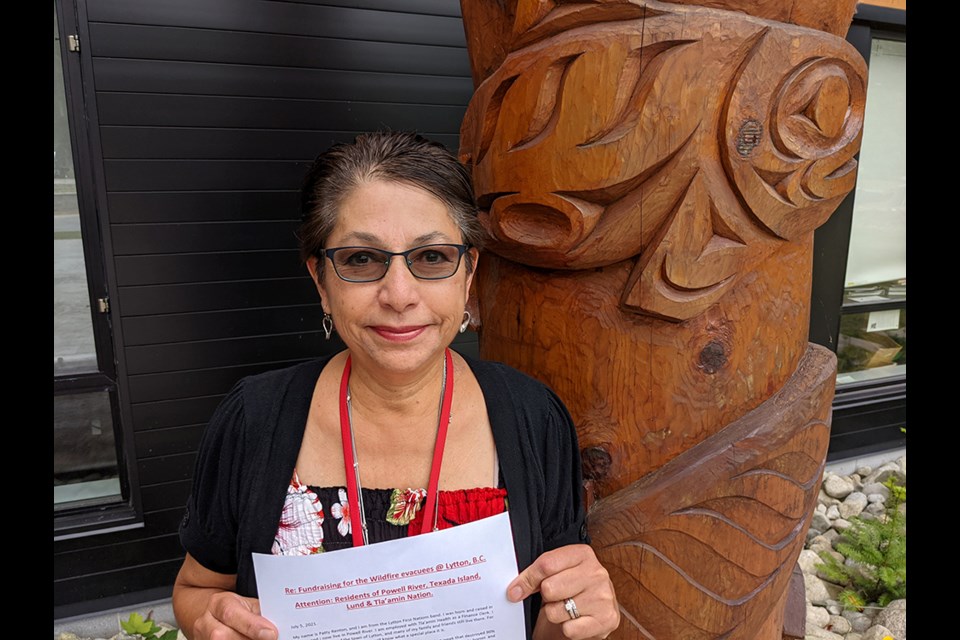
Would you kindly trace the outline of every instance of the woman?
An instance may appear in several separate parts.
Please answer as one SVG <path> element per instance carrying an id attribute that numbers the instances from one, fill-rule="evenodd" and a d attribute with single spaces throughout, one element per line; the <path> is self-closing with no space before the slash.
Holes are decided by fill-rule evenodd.
<path id="1" fill-rule="evenodd" d="M 351 145 L 338 145 L 319 157 L 304 180 L 300 252 L 321 297 L 327 338 L 335 329 L 348 348 L 339 354 L 241 380 L 221 403 L 205 432 L 180 536 L 188 553 L 174 586 L 173 602 L 178 621 L 190 638 L 277 638 L 276 628 L 260 615 L 250 553 L 312 554 L 437 530 L 509 510 L 520 574 L 507 588 L 510 601 L 524 601 L 528 638 L 604 638 L 620 623 L 612 582 L 587 543 L 576 435 L 565 407 L 547 387 L 504 365 L 465 359 L 447 348 L 457 333 L 465 330 L 470 318 L 465 309 L 482 239 L 469 174 L 444 147 L 407 132 L 360 135 Z"/>

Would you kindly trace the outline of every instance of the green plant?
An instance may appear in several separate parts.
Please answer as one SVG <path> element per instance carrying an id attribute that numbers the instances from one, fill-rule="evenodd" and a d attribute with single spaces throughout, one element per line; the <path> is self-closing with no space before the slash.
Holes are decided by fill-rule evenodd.
<path id="1" fill-rule="evenodd" d="M 881 606 L 886 606 L 890 601 L 906 597 L 906 517 L 899 507 L 906 501 L 906 487 L 897 484 L 894 477 L 890 477 L 884 484 L 890 492 L 884 516 L 871 520 L 853 517 L 850 526 L 842 535 L 842 541 L 837 543 L 837 550 L 849 560 L 851 564 L 843 564 L 826 551 L 819 553 L 823 563 L 816 566 L 826 579 L 845 587 L 838 597 L 839 602 L 847 609 L 862 610 L 869 602 L 876 602 Z"/>
<path id="2" fill-rule="evenodd" d="M 150 611 L 145 619 L 137 612 L 130 614 L 129 618 L 125 621 L 120 621 L 121 628 L 126 634 L 136 636 L 144 640 L 176 640 L 179 632 L 175 629 L 165 630 L 158 626 L 152 619 L 152 611 Z"/>

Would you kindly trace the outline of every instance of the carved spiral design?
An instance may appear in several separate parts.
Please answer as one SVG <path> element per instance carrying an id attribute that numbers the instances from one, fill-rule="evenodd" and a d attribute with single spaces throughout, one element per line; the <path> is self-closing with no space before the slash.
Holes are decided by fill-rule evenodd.
<path id="1" fill-rule="evenodd" d="M 835 37 L 821 34 L 811 37 L 804 50 L 791 50 L 791 43 L 783 32 L 769 31 L 752 49 L 743 66 L 727 107 L 726 120 L 726 168 L 749 211 L 762 226 L 777 237 L 792 240 L 814 229 L 825 221 L 855 184 L 857 163 L 854 157 L 860 146 L 866 95 L 866 67 L 851 46 Z M 779 58 L 786 62 L 775 83 L 770 83 L 769 60 Z M 752 122 L 767 123 L 766 132 L 750 126 Z"/>
<path id="2" fill-rule="evenodd" d="M 836 58 L 811 60 L 797 67 L 788 75 L 776 96 L 771 111 L 771 132 L 776 148 L 783 153 L 810 160 L 819 160 L 841 152 L 857 137 L 863 126 L 863 111 L 850 108 L 865 101 L 865 87 L 853 68 L 844 61 Z"/>

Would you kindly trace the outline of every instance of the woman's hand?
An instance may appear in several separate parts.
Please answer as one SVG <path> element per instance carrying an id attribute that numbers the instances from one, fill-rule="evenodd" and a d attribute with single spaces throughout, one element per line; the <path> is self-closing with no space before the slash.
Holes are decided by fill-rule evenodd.
<path id="1" fill-rule="evenodd" d="M 208 570 L 187 554 L 173 589 L 173 604 L 175 616 L 185 635 L 191 640 L 278 640 L 278 631 L 270 621 L 260 615 L 259 599 L 241 596 L 236 593 L 236 576 L 221 574 Z"/>
<path id="2" fill-rule="evenodd" d="M 192 640 L 198 640 L 210 638 L 226 639 L 277 640 L 278 636 L 276 628 L 268 621 L 260 615 L 259 599 L 243 597 L 231 592 L 220 592 L 210 596 L 208 609 L 194 622 Z M 219 631 L 220 635 L 214 633 Z"/>
<path id="3" fill-rule="evenodd" d="M 565 637 L 574 640 L 605 638 L 619 626 L 620 614 L 612 582 L 607 571 L 600 563 L 591 547 L 584 544 L 575 544 L 562 547 L 543 553 L 507 587 L 508 600 L 519 602 L 535 592 L 541 593 L 542 605 L 534 632 L 534 638 L 540 639 Z M 579 617 L 574 618 L 572 611 L 568 612 L 566 604 L 572 600 Z"/>

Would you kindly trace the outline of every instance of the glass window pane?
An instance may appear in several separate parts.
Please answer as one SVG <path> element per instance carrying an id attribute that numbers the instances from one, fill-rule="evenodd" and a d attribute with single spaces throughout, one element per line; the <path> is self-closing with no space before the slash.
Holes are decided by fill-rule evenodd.
<path id="1" fill-rule="evenodd" d="M 844 304 L 902 302 L 903 307 L 866 313 L 856 313 L 849 309 L 842 313 L 840 334 L 838 340 L 838 384 L 906 373 L 906 72 L 906 42 L 874 37 L 871 49 L 866 108 L 845 281 Z"/>
<path id="2" fill-rule="evenodd" d="M 906 267 L 906 43 L 891 40 L 873 39 L 871 52 L 864 129 L 860 155 L 845 283 L 848 288 L 890 281 L 902 280 L 905 288 Z"/>
<path id="3" fill-rule="evenodd" d="M 838 370 L 837 383 L 843 383 L 887 377 L 906 373 L 906 308 L 859 313 L 850 313 L 842 315 L 837 354 L 838 358 Z"/>
<path id="4" fill-rule="evenodd" d="M 54 275 L 54 376 L 98 371 L 84 258 L 76 186 L 67 115 L 58 30 L 54 13 Z"/>
<path id="5" fill-rule="evenodd" d="M 105 391 L 54 396 L 54 510 L 119 501 L 121 497 L 110 395 Z"/>

